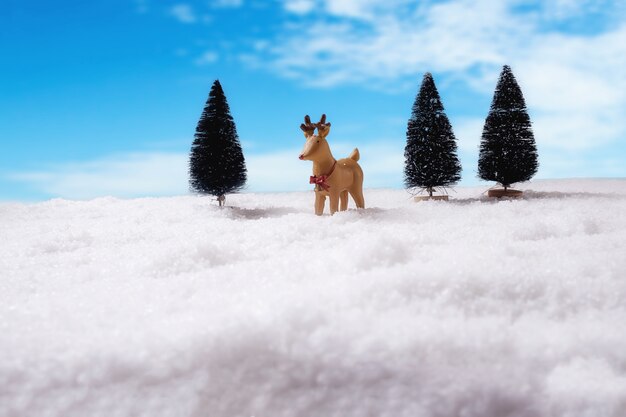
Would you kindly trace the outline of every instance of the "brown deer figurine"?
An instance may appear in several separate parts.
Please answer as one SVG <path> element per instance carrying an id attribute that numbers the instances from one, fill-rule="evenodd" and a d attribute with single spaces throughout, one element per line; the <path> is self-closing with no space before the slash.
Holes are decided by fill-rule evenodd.
<path id="1" fill-rule="evenodd" d="M 348 204 L 348 192 L 356 203 L 357 208 L 365 208 L 362 185 L 363 185 L 363 171 L 357 162 L 360 157 L 358 149 L 354 149 L 348 158 L 336 160 L 333 156 L 326 138 L 330 130 L 331 123 L 326 123 L 326 114 L 321 116 L 320 123 L 311 123 L 309 115 L 305 116 L 305 122 L 300 126 L 306 139 L 303 150 L 298 159 L 309 160 L 313 162 L 313 174 L 310 178 L 310 183 L 315 185 L 315 215 L 323 215 L 326 197 L 330 197 L 330 212 L 332 216 L 337 210 L 346 211 Z M 313 134 L 317 127 L 318 135 Z"/>

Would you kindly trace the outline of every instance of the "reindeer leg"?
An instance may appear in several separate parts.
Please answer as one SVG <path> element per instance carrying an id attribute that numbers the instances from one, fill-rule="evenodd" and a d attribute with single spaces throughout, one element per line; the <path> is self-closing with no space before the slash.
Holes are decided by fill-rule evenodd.
<path id="1" fill-rule="evenodd" d="M 315 214 L 319 216 L 321 216 L 323 213 L 325 202 L 326 197 L 322 194 L 318 192 L 315 192 Z"/>
<path id="2" fill-rule="evenodd" d="M 348 204 L 348 192 L 349 191 L 345 190 L 340 193 L 340 211 L 343 211 L 347 210 Z"/>
<path id="3" fill-rule="evenodd" d="M 338 211 L 339 205 L 339 192 L 335 192 L 331 191 L 330 194 L 330 211 L 331 215 Z"/>
<path id="4" fill-rule="evenodd" d="M 357 208 L 365 208 L 362 188 L 358 187 L 355 187 L 350 190 L 350 194 L 355 202 Z"/>

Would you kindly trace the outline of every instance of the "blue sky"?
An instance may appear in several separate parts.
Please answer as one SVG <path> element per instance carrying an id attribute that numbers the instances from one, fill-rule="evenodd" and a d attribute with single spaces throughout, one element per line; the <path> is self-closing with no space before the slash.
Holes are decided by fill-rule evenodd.
<path id="1" fill-rule="evenodd" d="M 501 66 L 510 64 L 525 95 L 540 152 L 540 170 L 535 178 L 626 177 L 626 7 L 622 1 L 449 0 L 445 1 L 375 0 L 252 0 L 154 1 L 150 0 L 60 1 L 9 0 L 0 16 L 0 199 L 34 201 L 55 197 L 83 199 L 109 195 L 121 197 L 175 195 L 187 193 L 187 158 L 196 124 L 214 79 L 219 78 L 226 92 L 249 167 L 248 191 L 307 190 L 311 164 L 296 159 L 304 140 L 298 127 L 305 113 L 315 118 L 324 111 L 333 125 L 329 139 L 336 158 L 347 155 L 354 146 L 360 147 L 367 187 L 401 187 L 406 123 L 424 72 L 432 72 L 458 140 L 463 169 L 462 185 L 476 184 L 477 149 L 483 124 Z"/>

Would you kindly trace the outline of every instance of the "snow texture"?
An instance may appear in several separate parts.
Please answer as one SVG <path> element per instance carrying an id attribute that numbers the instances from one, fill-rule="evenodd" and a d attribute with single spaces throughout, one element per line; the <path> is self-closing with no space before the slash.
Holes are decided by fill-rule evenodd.
<path id="1" fill-rule="evenodd" d="M 124 200 L 109 198 L 84 201 L 53 200 L 36 204 L 0 204 L 0 417 L 96 416 L 325 417 L 380 416 L 399 417 L 492 417 L 521 416 L 624 417 L 626 406 L 626 180 L 566 180 L 529 183 L 517 188 L 530 189 L 521 200 L 488 201 L 480 188 L 458 188 L 451 201 L 413 203 L 404 190 L 365 190 L 367 209 L 320 217 L 313 216 L 313 193 L 247 194 L 227 197 L 228 207 L 220 210 L 207 196 Z"/>

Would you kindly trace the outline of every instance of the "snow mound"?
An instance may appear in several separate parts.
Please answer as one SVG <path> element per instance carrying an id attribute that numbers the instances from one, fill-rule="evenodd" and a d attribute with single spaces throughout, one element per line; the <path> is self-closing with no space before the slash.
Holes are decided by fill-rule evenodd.
<path id="1" fill-rule="evenodd" d="M 0 204 L 0 416 L 131 416 L 164 417 L 185 416 L 410 417 L 601 416 L 624 417 L 626 406 L 626 180 L 560 180 L 523 184 L 529 190 L 521 200 L 489 201 L 479 188 L 459 188 L 447 202 L 413 202 L 404 190 L 365 190 L 367 210 L 342 212 L 334 216 L 313 216 L 313 193 L 246 194 L 227 197 L 228 208 L 220 210 L 210 198 L 186 197 L 125 200 L 102 198 L 85 202 L 56 200 L 35 204 Z"/>

